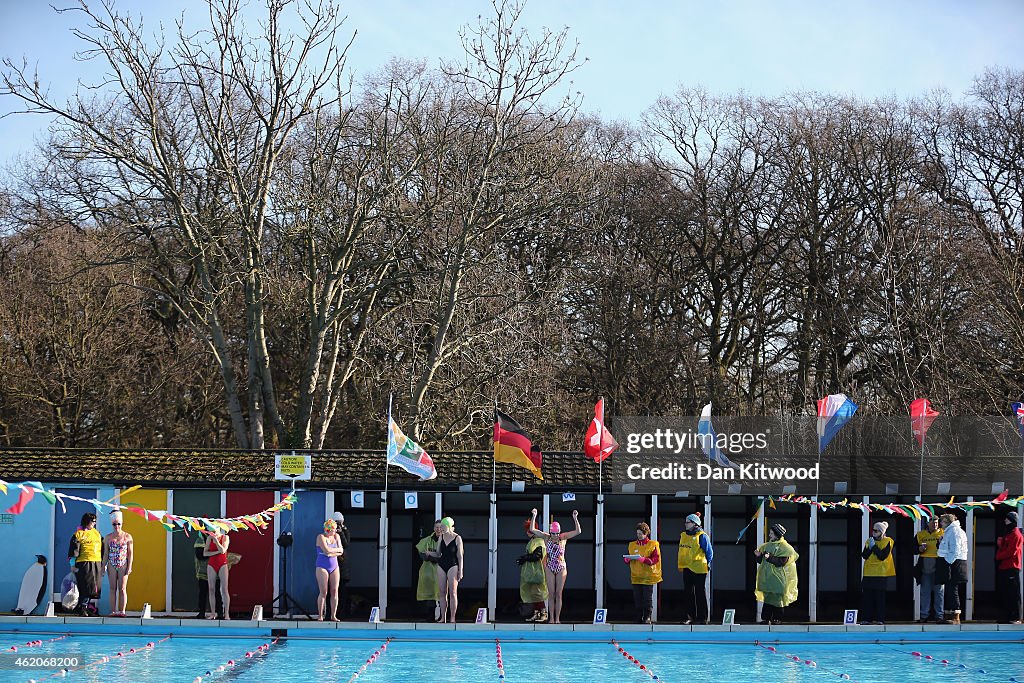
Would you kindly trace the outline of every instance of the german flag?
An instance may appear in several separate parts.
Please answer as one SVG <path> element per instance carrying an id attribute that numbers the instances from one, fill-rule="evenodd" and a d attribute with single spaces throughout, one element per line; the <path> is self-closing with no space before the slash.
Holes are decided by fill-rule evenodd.
<path id="1" fill-rule="evenodd" d="M 542 455 L 540 450 L 532 444 L 531 438 L 513 418 L 495 410 L 494 441 L 494 458 L 496 462 L 510 463 L 530 470 L 538 479 L 543 480 L 541 472 Z"/>

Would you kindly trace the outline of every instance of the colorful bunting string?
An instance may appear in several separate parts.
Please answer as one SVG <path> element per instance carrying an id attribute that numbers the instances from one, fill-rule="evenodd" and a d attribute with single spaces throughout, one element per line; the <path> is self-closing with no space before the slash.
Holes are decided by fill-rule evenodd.
<path id="1" fill-rule="evenodd" d="M 94 506 L 99 513 L 104 508 L 126 511 L 135 514 L 148 521 L 158 522 L 168 531 L 183 530 L 187 536 L 190 530 L 203 533 L 253 530 L 261 533 L 269 527 L 269 521 L 282 510 L 291 510 L 297 501 L 297 494 L 293 491 L 285 494 L 278 503 L 260 512 L 251 514 L 227 518 L 212 518 L 175 515 L 165 510 L 150 510 L 134 504 L 117 505 L 111 502 L 85 498 L 46 489 L 40 482 L 25 482 L 18 484 L 10 483 L 0 480 L 0 488 L 3 492 L 19 490 L 18 501 L 5 511 L 10 514 L 20 514 L 37 493 L 52 505 L 59 503 L 66 512 L 65 501 L 69 500 L 83 502 Z M 124 492 L 138 490 L 137 486 Z"/>
<path id="2" fill-rule="evenodd" d="M 981 508 L 994 510 L 996 505 L 1018 506 L 1024 503 L 1024 495 L 1009 499 L 1007 490 L 995 498 L 987 501 L 972 501 L 954 502 L 954 496 L 948 502 L 936 504 L 897 504 L 863 503 L 845 499 L 835 502 L 816 501 L 801 495 L 789 494 L 773 498 L 779 502 L 812 505 L 823 511 L 839 508 L 885 512 L 917 520 L 928 520 L 939 514 L 938 510 L 958 509 L 964 511 Z"/>

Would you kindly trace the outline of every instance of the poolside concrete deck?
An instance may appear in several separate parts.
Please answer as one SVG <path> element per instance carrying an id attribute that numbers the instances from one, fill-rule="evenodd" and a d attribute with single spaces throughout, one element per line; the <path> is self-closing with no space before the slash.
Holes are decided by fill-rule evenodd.
<path id="1" fill-rule="evenodd" d="M 54 631 L 68 625 L 78 630 L 85 626 L 98 626 L 97 631 L 144 629 L 148 631 L 172 632 L 199 629 L 218 629 L 228 636 L 233 631 L 248 629 L 287 631 L 290 636 L 330 637 L 334 631 L 365 632 L 368 638 L 374 632 L 418 632 L 436 637 L 445 632 L 473 633 L 478 636 L 491 632 L 535 632 L 548 634 L 577 633 L 593 636 L 599 633 L 614 633 L 631 638 L 642 637 L 645 632 L 662 636 L 673 634 L 688 634 L 692 637 L 708 636 L 713 639 L 718 633 L 749 634 L 753 638 L 763 638 L 770 634 L 773 639 L 795 637 L 799 634 L 862 634 L 880 633 L 919 634 L 923 637 L 958 634 L 962 637 L 990 633 L 1017 632 L 1024 640 L 1024 624 L 999 624 L 988 622 L 969 622 L 958 625 L 903 623 L 892 623 L 884 625 L 792 624 L 772 625 L 738 624 L 730 625 L 628 624 L 624 623 L 592 624 L 475 623 L 440 624 L 391 621 L 378 623 L 352 621 L 336 622 L 319 622 L 302 619 L 238 620 L 221 621 L 159 616 L 149 619 L 131 618 L 54 616 L 0 616 L 0 632 L 41 630 Z"/>

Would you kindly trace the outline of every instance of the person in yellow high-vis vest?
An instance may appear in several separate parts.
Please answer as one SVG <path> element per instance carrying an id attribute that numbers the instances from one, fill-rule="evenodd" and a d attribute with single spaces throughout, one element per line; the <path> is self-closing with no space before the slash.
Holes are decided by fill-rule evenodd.
<path id="1" fill-rule="evenodd" d="M 659 542 L 650 538 L 651 529 L 648 524 L 641 522 L 636 525 L 636 540 L 628 545 L 629 554 L 624 556 L 624 560 L 630 567 L 630 578 L 633 585 L 634 601 L 638 614 L 638 623 L 652 624 L 653 604 L 653 587 L 662 581 L 662 568 Z"/>
<path id="2" fill-rule="evenodd" d="M 682 624 L 696 623 L 701 624 L 708 624 L 708 607 L 706 589 L 707 579 L 713 556 L 713 550 L 710 538 L 702 527 L 699 515 L 695 513 L 687 516 L 684 522 L 684 530 L 680 535 L 677 566 L 683 577 Z"/>
<path id="3" fill-rule="evenodd" d="M 892 553 L 894 544 L 892 539 L 886 536 L 888 522 L 880 521 L 873 525 L 871 535 L 866 542 L 861 554 L 865 561 L 863 569 L 861 623 L 885 624 L 886 598 L 888 578 L 896 575 Z"/>
<path id="4" fill-rule="evenodd" d="M 916 534 L 915 539 L 916 543 L 915 552 L 919 557 L 915 570 L 918 574 L 920 587 L 920 622 L 924 623 L 930 619 L 939 622 L 944 616 L 944 584 L 936 580 L 937 549 L 943 535 L 937 515 L 928 521 L 927 526 Z"/>

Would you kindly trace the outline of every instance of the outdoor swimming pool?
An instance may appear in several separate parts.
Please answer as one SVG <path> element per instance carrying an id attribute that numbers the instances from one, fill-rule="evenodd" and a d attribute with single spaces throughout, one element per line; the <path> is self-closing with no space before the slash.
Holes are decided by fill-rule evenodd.
<path id="1" fill-rule="evenodd" d="M 942 634 L 879 633 L 857 635 L 855 640 L 878 637 L 878 642 L 835 642 L 853 634 L 805 633 L 720 633 L 558 632 L 478 632 L 463 636 L 457 632 L 421 632 L 380 628 L 376 631 L 335 631 L 330 639 L 301 636 L 278 640 L 250 629 L 231 637 L 201 633 L 175 636 L 73 633 L 62 638 L 60 633 L 0 632 L 0 651 L 17 645 L 18 653 L 6 653 L 0 680 L 145 681 L 358 681 L 365 683 L 392 681 L 575 681 L 596 680 L 639 681 L 698 681 L 753 680 L 798 682 L 846 679 L 857 681 L 1024 681 L 1024 633 Z M 30 658 L 60 657 L 80 660 L 64 677 L 56 670 L 15 668 L 10 658 L 15 654 Z M 42 644 L 23 647 L 30 640 L 43 640 Z"/>

